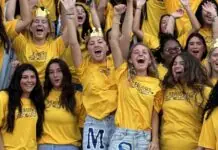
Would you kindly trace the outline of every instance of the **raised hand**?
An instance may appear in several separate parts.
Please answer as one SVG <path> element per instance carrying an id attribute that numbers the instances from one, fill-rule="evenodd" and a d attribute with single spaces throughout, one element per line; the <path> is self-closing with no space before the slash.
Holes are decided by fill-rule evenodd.
<path id="1" fill-rule="evenodd" d="M 114 11 L 115 15 L 119 15 L 123 14 L 126 10 L 126 5 L 123 4 L 119 4 L 114 7 Z"/>
<path id="2" fill-rule="evenodd" d="M 175 10 L 177 11 L 171 14 L 175 19 L 182 17 L 184 14 L 184 10 L 182 9 L 177 9 L 179 10 Z"/>
<path id="3" fill-rule="evenodd" d="M 145 5 L 146 1 L 147 0 L 137 0 L 137 8 L 141 8 Z"/>
<path id="4" fill-rule="evenodd" d="M 216 17 L 217 15 L 217 11 L 213 3 L 209 2 L 206 3 L 202 6 L 203 10 L 210 14 L 212 18 L 213 17 Z"/>
<path id="5" fill-rule="evenodd" d="M 68 14 L 72 14 L 73 12 L 73 10 L 75 7 L 76 0 L 60 0 L 64 8 L 67 13 Z"/>

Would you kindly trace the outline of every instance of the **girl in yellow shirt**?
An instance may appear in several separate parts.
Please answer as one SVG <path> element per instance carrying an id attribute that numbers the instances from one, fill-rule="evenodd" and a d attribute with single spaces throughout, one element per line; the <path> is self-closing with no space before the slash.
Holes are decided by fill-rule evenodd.
<path id="1" fill-rule="evenodd" d="M 114 61 L 114 65 L 116 69 L 115 74 L 115 81 L 118 88 L 118 102 L 117 109 L 115 115 L 115 119 L 116 129 L 113 135 L 110 143 L 109 150 L 130 149 L 140 150 L 143 149 L 153 149 L 158 148 L 158 139 L 157 135 L 158 129 L 158 124 L 156 124 L 158 117 L 156 110 L 154 107 L 154 98 L 159 89 L 160 91 L 159 80 L 155 77 L 157 77 L 157 72 L 155 60 L 151 52 L 147 47 L 140 43 L 138 43 L 132 46 L 128 53 L 129 53 L 128 57 L 125 63 L 125 58 L 121 46 L 119 42 L 120 35 L 119 26 L 119 21 L 121 14 L 125 12 L 125 7 L 122 5 L 118 5 L 114 7 L 114 14 L 112 30 L 112 37 L 114 37 L 110 39 L 110 44 Z M 151 129 L 152 131 L 152 139 L 151 136 Z"/>
<path id="2" fill-rule="evenodd" d="M 218 115 L 218 110 L 217 106 L 218 106 L 217 100 L 218 94 L 218 83 L 216 83 L 212 91 L 211 92 L 208 102 L 205 107 L 204 112 L 204 119 L 202 128 L 199 140 L 198 145 L 204 148 L 204 150 L 217 150 L 218 148 L 218 141 L 217 139 L 218 133 L 217 126 L 218 128 L 218 123 L 217 119 Z"/>
<path id="3" fill-rule="evenodd" d="M 36 69 L 32 65 L 28 64 L 23 64 L 18 66 L 15 71 L 10 84 L 8 88 L 0 92 L 0 145 L 0 149 L 11 150 L 18 150 L 22 149 L 31 150 L 37 150 L 37 140 L 41 137 L 43 130 L 44 111 L 45 107 L 44 103 L 43 98 L 42 88 L 40 82 Z"/>
<path id="4" fill-rule="evenodd" d="M 160 103 L 160 107 L 162 114 L 161 118 L 160 139 L 160 146 L 162 150 L 190 150 L 197 149 L 198 145 L 197 143 L 200 134 L 201 126 L 201 119 L 202 113 L 210 92 L 210 88 L 206 86 L 211 86 L 210 82 L 205 71 L 198 60 L 193 57 L 192 55 L 187 52 L 185 52 L 178 55 L 174 58 L 164 79 L 162 82 L 162 89 L 161 96 L 159 96 Z"/>
<path id="5" fill-rule="evenodd" d="M 67 149 L 78 150 L 81 143 L 81 136 L 79 126 L 79 112 L 81 107 L 79 102 L 75 100 L 75 91 L 72 84 L 72 79 L 70 71 L 66 63 L 59 59 L 53 59 L 49 61 L 49 62 L 46 68 L 45 73 L 44 91 L 45 105 L 46 105 L 44 122 L 43 127 L 43 133 L 41 138 L 38 143 L 39 143 L 39 150 L 47 150 L 55 148 L 56 150 Z"/>
<path id="6" fill-rule="evenodd" d="M 204 60 L 206 58 L 207 54 L 207 47 L 206 42 L 204 38 L 200 33 L 195 32 L 191 34 L 190 34 L 187 40 L 186 45 L 184 49 L 186 51 L 187 51 L 197 59 L 200 61 Z"/>
<path id="7" fill-rule="evenodd" d="M 201 27 L 199 31 L 200 34 L 205 38 L 208 49 L 209 51 L 212 47 L 213 41 L 213 35 L 212 26 L 215 16 L 217 16 L 218 12 L 218 5 L 216 1 L 214 0 L 205 0 L 207 1 L 202 1 L 199 6 L 196 12 L 196 16 L 198 20 L 201 25 Z"/>
<path id="8" fill-rule="evenodd" d="M 114 70 L 113 61 L 111 56 L 106 56 L 108 49 L 106 41 L 104 40 L 102 31 L 100 28 L 100 22 L 98 19 L 97 26 L 98 30 L 94 30 L 91 34 L 87 42 L 87 47 L 89 54 L 87 58 L 83 58 L 77 38 L 76 34 L 76 30 L 75 15 L 71 13 L 67 20 L 68 31 L 70 40 L 69 42 L 72 52 L 73 60 L 76 70 L 76 72 L 83 87 L 82 96 L 82 102 L 87 114 L 86 119 L 84 124 L 83 139 L 83 150 L 91 149 L 93 150 L 98 149 L 107 150 L 109 145 L 110 138 L 113 133 L 114 127 L 114 116 L 113 114 L 116 109 L 116 104 L 117 93 L 115 84 L 113 76 Z M 75 6 L 72 4 L 70 4 L 71 0 L 68 3 L 64 4 L 65 9 L 69 11 L 66 12 L 71 12 L 70 7 L 75 10 Z"/>

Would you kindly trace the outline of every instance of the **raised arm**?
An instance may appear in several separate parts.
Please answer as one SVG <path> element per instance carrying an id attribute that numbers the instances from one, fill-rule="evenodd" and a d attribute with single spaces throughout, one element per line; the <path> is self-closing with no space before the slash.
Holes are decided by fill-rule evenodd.
<path id="1" fill-rule="evenodd" d="M 104 14 L 105 16 L 105 12 L 108 2 L 108 0 L 100 0 L 97 8 L 98 12 L 98 16 L 102 25 L 103 24 L 105 23 L 105 18 Z"/>
<path id="2" fill-rule="evenodd" d="M 209 2 L 207 3 L 202 6 L 204 11 L 205 11 L 210 14 L 213 19 L 212 28 L 213 34 L 213 38 L 215 41 L 218 37 L 218 26 L 217 28 L 218 22 L 218 16 L 217 11 L 213 4 Z"/>
<path id="3" fill-rule="evenodd" d="M 67 30 L 69 41 L 69 45 L 71 49 L 73 61 L 75 67 L 78 68 L 82 62 L 82 54 L 80 49 L 80 45 L 79 45 L 77 37 L 76 24 L 76 19 L 75 2 L 77 0 L 61 0 L 61 2 L 64 8 L 65 8 L 66 14 L 65 13 L 66 18 L 66 22 Z"/>
<path id="4" fill-rule="evenodd" d="M 147 0 L 139 0 L 135 1 L 137 2 L 137 7 L 136 9 L 134 18 L 133 23 L 133 31 L 136 36 L 141 40 L 142 40 L 144 35 L 143 34 L 142 29 L 141 31 L 140 24 L 141 14 L 142 8 L 144 5 L 146 1 Z"/>
<path id="5" fill-rule="evenodd" d="M 127 8 L 124 20 L 122 27 L 122 34 L 120 40 L 120 47 L 124 58 L 127 59 L 128 55 L 129 48 L 132 36 L 131 33 L 132 33 L 133 17 L 133 0 L 128 0 L 127 3 Z"/>
<path id="6" fill-rule="evenodd" d="M 31 23 L 32 19 L 32 15 L 28 2 L 28 0 L 19 0 L 20 10 L 21 18 L 18 22 L 16 26 L 16 29 L 15 29 L 17 33 L 20 33 L 21 32 Z"/>
<path id="7" fill-rule="evenodd" d="M 122 4 L 121 4 L 114 6 L 114 14 L 112 27 L 111 36 L 110 41 L 109 39 L 111 49 L 114 62 L 116 68 L 118 68 L 123 62 L 124 61 L 122 52 L 121 52 L 119 40 L 120 32 L 120 22 L 121 14 L 125 12 L 126 8 L 126 6 Z"/>
<path id="8" fill-rule="evenodd" d="M 90 9 L 93 23 L 95 28 L 99 29 L 100 27 L 101 29 L 101 24 L 98 13 L 97 14 L 96 8 L 95 1 L 93 0 L 90 6 Z"/>
<path id="9" fill-rule="evenodd" d="M 182 9 L 178 9 L 175 13 L 174 11 L 169 18 L 168 23 L 167 21 L 166 33 L 173 35 L 174 35 L 175 25 L 176 27 L 175 23 L 176 25 L 176 19 L 177 19 L 183 16 L 184 15 L 184 11 Z"/>
<path id="10" fill-rule="evenodd" d="M 10 21 L 14 19 L 15 15 L 14 17 L 15 13 L 16 5 L 17 0 L 8 0 L 7 4 L 6 7 L 7 5 L 6 10 L 6 14 L 5 18 L 6 16 L 6 21 Z"/>
<path id="11" fill-rule="evenodd" d="M 197 32 L 201 27 L 201 25 L 195 15 L 191 9 L 189 0 L 180 0 L 180 1 L 182 4 L 188 15 L 190 21 L 192 25 L 192 29 L 189 31 L 189 35 L 190 34 L 194 32 Z"/>

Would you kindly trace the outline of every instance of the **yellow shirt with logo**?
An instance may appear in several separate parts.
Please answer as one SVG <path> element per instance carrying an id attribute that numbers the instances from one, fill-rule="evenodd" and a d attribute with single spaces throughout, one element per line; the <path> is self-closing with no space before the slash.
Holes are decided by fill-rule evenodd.
<path id="1" fill-rule="evenodd" d="M 205 87 L 203 93 L 205 98 L 203 100 L 200 93 L 196 93 L 191 89 L 187 87 L 185 89 L 185 94 L 179 85 L 176 85 L 175 87 L 168 89 L 162 93 L 161 92 L 162 96 L 159 96 L 159 100 L 162 104 L 160 108 L 163 112 L 161 124 L 161 129 L 160 144 L 162 150 L 192 150 L 197 148 L 198 144 L 198 137 L 199 139 L 202 123 L 201 125 L 202 112 L 203 108 L 200 108 L 200 105 L 205 105 L 209 95 L 211 88 Z"/>
<path id="2" fill-rule="evenodd" d="M 160 81 L 157 79 L 152 77 L 144 76 L 136 76 L 133 80 L 132 82 L 128 80 L 128 72 L 127 63 L 123 63 L 119 68 L 117 68 L 115 75 L 118 88 L 118 103 L 117 110 L 115 116 L 115 123 L 117 127 L 130 129 L 135 130 L 146 130 L 151 129 L 151 120 L 154 103 L 154 99 L 155 95 L 160 89 Z"/>
<path id="3" fill-rule="evenodd" d="M 1 91 L 0 94 L 0 131 L 2 135 L 4 146 L 4 150 L 19 150 L 23 149 L 28 150 L 37 150 L 36 133 L 36 127 L 38 116 L 34 106 L 33 105 L 30 99 L 26 98 L 22 98 L 21 100 L 22 104 L 22 112 L 20 113 L 17 108 L 16 112 L 15 110 L 15 115 L 14 128 L 13 133 L 8 133 L 6 130 L 6 125 L 8 110 L 8 99 L 9 101 L 8 93 L 4 91 Z"/>
<path id="4" fill-rule="evenodd" d="M 58 37 L 58 38 L 54 40 L 50 40 L 46 41 L 43 45 L 37 45 L 33 43 L 32 39 L 27 38 L 27 37 L 20 33 L 14 40 L 12 46 L 15 50 L 16 55 L 18 60 L 22 63 L 29 63 L 33 65 L 37 70 L 39 75 L 40 81 L 43 82 L 44 80 L 45 70 L 48 63 L 51 59 L 60 57 L 64 51 L 65 49 L 65 45 L 63 40 L 62 37 Z"/>
<path id="5" fill-rule="evenodd" d="M 207 120 L 204 120 L 200 136 L 198 145 L 205 148 L 216 150 L 218 149 L 218 139 L 217 141 L 218 134 L 218 119 L 217 121 L 218 113 L 218 108 L 215 108 Z"/>
<path id="6" fill-rule="evenodd" d="M 61 91 L 59 90 L 52 89 L 49 94 L 45 101 L 46 108 L 45 113 L 45 119 L 43 128 L 44 130 L 43 135 L 40 140 L 38 144 L 71 144 L 76 146 L 80 146 L 81 134 L 80 135 L 79 123 L 79 119 L 78 117 L 80 112 L 81 106 L 80 102 L 76 100 L 76 106 L 75 115 L 72 115 L 72 113 L 68 111 L 60 105 L 60 99 Z"/>
<path id="7" fill-rule="evenodd" d="M 114 67 L 113 60 L 111 56 L 107 56 L 106 62 L 102 63 L 94 63 L 90 56 L 83 59 L 83 62 L 80 67 L 76 69 L 77 74 L 81 83 L 83 87 L 82 98 L 83 104 L 88 115 L 97 119 L 103 119 L 107 116 L 109 115 L 116 110 L 117 106 L 117 90 L 113 76 L 115 70 Z"/>

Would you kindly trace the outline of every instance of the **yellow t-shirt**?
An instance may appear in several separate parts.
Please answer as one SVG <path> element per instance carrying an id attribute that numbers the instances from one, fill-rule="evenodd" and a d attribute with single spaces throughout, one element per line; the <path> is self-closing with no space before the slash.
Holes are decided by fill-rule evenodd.
<path id="1" fill-rule="evenodd" d="M 20 33 L 14 40 L 12 45 L 15 50 L 16 55 L 18 60 L 22 63 L 29 63 L 33 65 L 37 70 L 39 74 L 40 81 L 43 82 L 44 80 L 45 70 L 48 63 L 51 59 L 60 57 L 64 51 L 65 49 L 65 45 L 63 40 L 62 37 L 59 37 L 55 40 L 46 41 L 46 43 L 42 45 L 35 45 L 31 39 L 29 39 L 22 34 Z"/>
<path id="2" fill-rule="evenodd" d="M 49 16 L 51 20 L 51 21 L 55 21 L 57 19 L 56 16 L 56 11 L 55 0 L 39 0 L 39 4 L 43 6 L 49 10 Z"/>
<path id="3" fill-rule="evenodd" d="M 189 20 L 189 18 L 186 12 L 185 11 L 185 15 L 176 21 L 177 27 L 179 34 L 180 35 L 181 35 L 188 31 L 189 30 L 191 29 L 189 28 L 191 24 Z M 182 3 L 181 5 L 180 0 L 163 0 L 165 4 L 167 11 L 168 14 L 171 14 L 180 8 L 183 8 Z M 194 13 L 195 13 L 198 7 L 202 0 L 190 0 L 190 5 L 193 12 Z"/>
<path id="4" fill-rule="evenodd" d="M 153 51 L 154 51 L 158 50 L 159 46 L 159 41 L 158 36 L 154 36 L 150 34 L 143 32 L 143 42 L 147 47 L 148 45 L 148 49 L 149 48 Z"/>
<path id="5" fill-rule="evenodd" d="M 199 32 L 204 38 L 205 39 L 208 51 L 210 51 L 213 46 L 213 39 L 212 34 L 213 36 L 212 31 L 212 29 L 210 28 L 201 28 L 199 31 Z"/>
<path id="6" fill-rule="evenodd" d="M 198 139 L 200 134 L 202 124 L 201 123 L 202 114 L 202 110 L 204 110 L 199 107 L 202 103 L 203 107 L 205 105 L 210 92 L 211 88 L 205 87 L 204 89 L 204 93 L 205 97 L 203 101 L 200 93 L 196 93 L 191 89 L 187 88 L 185 89 L 186 93 L 185 95 L 179 86 L 175 86 L 174 88 L 168 89 L 165 91 L 161 101 L 163 101 L 163 103 L 161 108 L 163 113 L 162 118 L 160 142 L 161 148 L 163 150 L 192 150 L 197 148 Z"/>
<path id="7" fill-rule="evenodd" d="M 66 108 L 61 107 L 59 100 L 60 99 L 61 91 L 59 90 L 52 89 L 45 101 L 46 106 L 45 115 L 45 119 L 43 129 L 44 130 L 43 135 L 40 140 L 38 144 L 71 144 L 76 146 L 80 146 L 81 135 L 80 133 L 79 124 L 79 120 L 77 114 L 79 114 L 80 107 L 80 103 L 77 103 L 76 108 L 75 115 L 71 115 L 73 114 L 65 109 Z"/>
<path id="8" fill-rule="evenodd" d="M 113 81 L 114 67 L 113 60 L 111 56 L 108 56 L 106 62 L 102 63 L 94 63 L 90 57 L 86 57 L 83 61 L 83 62 L 80 67 L 76 69 L 77 74 L 81 83 L 82 83 L 83 88 L 82 97 L 83 104 L 88 115 L 100 120 L 103 119 L 110 114 L 116 110 L 117 106 L 117 89 L 115 83 L 114 79 Z"/>
<path id="9" fill-rule="evenodd" d="M 113 8 L 113 7 L 111 3 L 109 3 L 108 2 L 107 7 L 105 11 L 105 16 L 106 16 L 105 20 L 106 18 L 105 22 L 105 26 L 104 30 L 105 34 L 111 27 L 112 29 L 113 17 L 113 13 L 114 15 Z"/>
<path id="10" fill-rule="evenodd" d="M 217 84 L 218 79 L 216 78 L 211 78 L 210 80 L 213 85 L 215 86 L 216 82 Z"/>
<path id="11" fill-rule="evenodd" d="M 142 29 L 143 33 L 146 33 L 150 35 L 155 36 L 158 38 L 159 26 L 160 19 L 162 15 L 166 14 L 166 8 L 164 2 L 161 0 L 150 0 L 152 1 L 147 1 L 147 20 L 144 20 L 143 22 Z M 158 45 L 159 47 L 159 44 Z"/>
<path id="12" fill-rule="evenodd" d="M 218 139 L 217 141 L 218 133 L 218 119 L 217 121 L 218 113 L 218 108 L 215 108 L 207 120 L 204 120 L 200 136 L 198 145 L 205 148 L 216 150 L 218 149 Z"/>
<path id="13" fill-rule="evenodd" d="M 3 139 L 4 146 L 4 150 L 19 150 L 23 149 L 28 150 L 37 150 L 36 135 L 36 127 L 38 116 L 34 106 L 33 105 L 30 99 L 24 98 L 21 99 L 22 105 L 22 113 L 19 113 L 18 108 L 15 112 L 15 117 L 14 128 L 13 133 L 10 133 L 6 132 L 6 124 L 8 109 L 8 100 L 9 98 L 7 92 L 1 90 L 0 95 L 0 129 Z"/>
<path id="14" fill-rule="evenodd" d="M 168 70 L 162 63 L 160 63 L 157 68 L 160 80 L 163 80 Z"/>
<path id="15" fill-rule="evenodd" d="M 158 79 L 152 77 L 144 76 L 136 76 L 131 83 L 128 79 L 127 63 L 123 63 L 119 68 L 117 68 L 115 75 L 118 88 L 118 103 L 117 110 L 115 116 L 115 123 L 117 127 L 130 129 L 135 130 L 144 130 L 151 129 L 151 120 L 154 103 L 154 97 L 156 93 L 160 90 L 160 86 L 159 85 L 160 83 Z"/>

